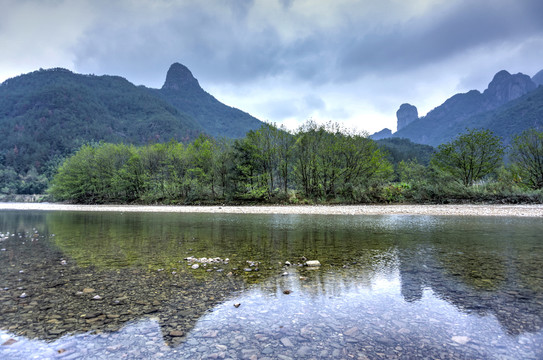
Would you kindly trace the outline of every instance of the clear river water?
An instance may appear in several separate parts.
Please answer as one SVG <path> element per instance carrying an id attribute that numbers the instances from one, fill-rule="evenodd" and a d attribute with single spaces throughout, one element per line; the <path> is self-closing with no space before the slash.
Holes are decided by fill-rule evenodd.
<path id="1" fill-rule="evenodd" d="M 418 216 L 258 215 L 44 211 L 1 210 L 0 215 L 0 359 L 450 359 L 543 359 L 543 220 L 535 218 Z M 321 266 L 306 266 L 317 259 Z"/>

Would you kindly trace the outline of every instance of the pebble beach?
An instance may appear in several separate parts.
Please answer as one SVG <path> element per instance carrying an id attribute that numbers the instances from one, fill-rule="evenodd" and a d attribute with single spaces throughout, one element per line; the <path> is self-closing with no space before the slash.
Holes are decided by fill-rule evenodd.
<path id="1" fill-rule="evenodd" d="M 193 213 L 255 214 L 303 214 L 326 215 L 424 215 L 447 216 L 501 216 L 524 217 L 543 217 L 543 204 L 531 205 L 487 205 L 483 204 L 471 205 L 386 205 L 307 205 L 297 206 L 293 205 L 255 206 L 151 206 L 129 205 L 81 205 L 50 203 L 0 203 L 0 210 L 36 210 L 59 211 L 144 212 Z"/>

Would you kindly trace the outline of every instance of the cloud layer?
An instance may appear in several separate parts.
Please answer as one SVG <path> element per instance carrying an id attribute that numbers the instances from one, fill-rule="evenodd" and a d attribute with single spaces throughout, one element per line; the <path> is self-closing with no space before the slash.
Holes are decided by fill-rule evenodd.
<path id="1" fill-rule="evenodd" d="M 384 127 L 395 128 L 395 112 L 401 103 L 410 102 L 419 107 L 419 113 L 423 114 L 456 92 L 485 88 L 494 73 L 502 69 L 533 75 L 543 67 L 543 3 L 539 0 L 432 0 L 400 1 L 338 0 L 331 2 L 307 0 L 227 0 L 223 1 L 165 0 L 146 1 L 64 0 L 0 0 L 2 11 L 0 15 L 0 44 L 3 54 L 0 60 L 0 80 L 39 68 L 62 66 L 83 73 L 122 75 L 134 83 L 155 87 L 161 86 L 169 64 L 178 61 L 188 66 L 206 89 L 220 99 L 265 120 L 283 122 L 293 126 L 310 117 L 320 120 L 344 121 L 348 125 L 373 132 Z"/>

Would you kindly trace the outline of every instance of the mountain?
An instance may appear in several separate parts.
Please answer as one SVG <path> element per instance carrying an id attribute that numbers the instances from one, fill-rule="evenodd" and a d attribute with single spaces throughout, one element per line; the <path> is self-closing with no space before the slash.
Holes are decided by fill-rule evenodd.
<path id="1" fill-rule="evenodd" d="M 423 117 L 412 119 L 405 125 L 405 111 L 401 111 L 405 104 L 398 111 L 398 131 L 391 136 L 395 137 L 406 138 L 413 142 L 435 146 L 450 140 L 467 128 L 487 128 L 498 134 L 505 128 L 514 129 L 515 133 L 509 132 L 503 133 L 506 143 L 510 141 L 510 137 L 528 128 L 541 125 L 541 120 L 527 120 L 534 118 L 543 119 L 540 115 L 540 106 L 543 102 L 536 90 L 537 84 L 528 76 L 520 73 L 513 75 L 503 69 L 496 74 L 483 93 L 476 90 L 472 90 L 466 93 L 454 95 Z M 508 110 L 513 106 L 517 109 L 523 109 L 522 116 L 517 116 Z M 416 109 L 409 108 L 410 114 L 416 113 Z"/>
<path id="2" fill-rule="evenodd" d="M 389 138 L 392 136 L 392 132 L 390 129 L 386 128 L 382 129 L 382 130 L 371 135 L 370 136 L 371 139 L 376 140 L 384 139 Z"/>
<path id="3" fill-rule="evenodd" d="M 542 70 L 537 73 L 537 74 L 532 77 L 532 81 L 538 86 L 543 85 L 543 70 Z"/>
<path id="4" fill-rule="evenodd" d="M 259 120 L 248 114 L 238 109 L 226 105 L 222 103 L 201 88 L 197 80 L 193 76 L 189 69 L 183 65 L 175 62 L 168 70 L 165 82 L 161 89 L 153 91 L 180 111 L 193 117 L 202 128 L 211 136 L 218 137 L 240 138 L 245 136 L 248 131 L 260 128 L 263 123 Z"/>
<path id="5" fill-rule="evenodd" d="M 132 84 L 123 78 L 114 76 L 93 76 L 76 74 L 64 69 L 41 70 L 7 80 L 0 85 L 0 156 L 3 166 L 22 176 L 34 167 L 40 174 L 51 159 L 68 155 L 84 143 L 101 141 L 140 144 L 157 141 L 167 141 L 173 138 L 182 141 L 190 140 L 204 131 L 191 117 L 180 112 L 169 103 Z"/>
<path id="6" fill-rule="evenodd" d="M 100 76 L 76 74 L 68 70 L 59 68 L 36 71 L 9 79 L 0 84 L 0 194 L 13 193 L 39 193 L 40 189 L 32 185 L 38 181 L 43 187 L 61 159 L 77 150 L 82 144 L 100 141 L 140 145 L 152 142 L 166 142 L 172 139 L 187 142 L 204 133 L 214 136 L 241 137 L 249 130 L 259 128 L 262 122 L 241 111 L 223 104 L 203 90 L 187 68 L 177 63 L 170 67 L 164 85 L 161 89 L 151 89 L 141 86 L 136 86 L 125 79 L 117 76 Z"/>
<path id="7" fill-rule="evenodd" d="M 392 137 L 390 138 L 379 139 L 376 141 L 380 148 L 386 151 L 388 160 L 395 165 L 402 161 L 406 161 L 415 160 L 419 163 L 427 166 L 435 149 L 432 146 L 414 143 L 407 139 L 403 138 L 396 138 Z"/>

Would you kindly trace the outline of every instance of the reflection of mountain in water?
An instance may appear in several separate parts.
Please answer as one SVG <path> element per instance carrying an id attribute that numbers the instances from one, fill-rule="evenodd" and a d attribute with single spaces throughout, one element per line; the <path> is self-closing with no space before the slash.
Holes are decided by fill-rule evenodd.
<path id="1" fill-rule="evenodd" d="M 501 252 L 472 244 L 462 252 L 452 251 L 445 246 L 409 248 L 398 252 L 402 295 L 406 301 L 411 302 L 421 300 L 424 290 L 429 288 L 438 296 L 465 312 L 483 315 L 493 314 L 510 335 L 517 335 L 526 332 L 537 332 L 543 329 L 543 275 L 541 271 L 526 271 L 533 267 L 528 258 L 515 255 L 507 248 Z"/>

